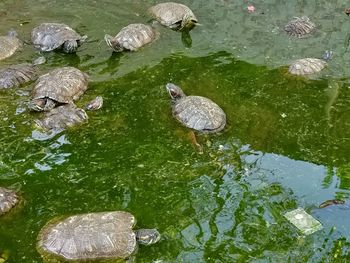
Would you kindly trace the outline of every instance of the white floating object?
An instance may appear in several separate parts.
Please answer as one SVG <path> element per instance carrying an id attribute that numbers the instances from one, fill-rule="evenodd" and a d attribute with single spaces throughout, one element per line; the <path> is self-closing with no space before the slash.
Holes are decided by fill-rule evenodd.
<path id="1" fill-rule="evenodd" d="M 302 208 L 298 208 L 296 209 L 288 212 L 284 214 L 284 217 L 294 225 L 305 235 L 309 235 L 317 231 L 322 229 L 323 227 L 321 223 L 310 215 Z"/>

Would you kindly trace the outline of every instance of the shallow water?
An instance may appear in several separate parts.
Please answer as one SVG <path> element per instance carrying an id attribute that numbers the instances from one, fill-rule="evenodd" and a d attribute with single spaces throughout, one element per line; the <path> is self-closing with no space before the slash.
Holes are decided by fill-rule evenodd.
<path id="1" fill-rule="evenodd" d="M 157 245 L 139 248 L 136 262 L 345 262 L 349 259 L 350 237 L 349 208 L 336 206 L 318 209 L 318 205 L 325 200 L 339 198 L 348 203 L 350 191 L 350 114 L 350 53 L 347 41 L 350 22 L 344 11 L 348 1 L 281 1 L 275 0 L 250 2 L 242 1 L 182 1 L 192 8 L 202 25 L 191 31 L 192 45 L 187 47 L 181 40 L 181 34 L 161 27 L 159 40 L 135 53 L 112 54 L 103 41 L 104 33 L 113 34 L 129 23 L 150 21 L 145 10 L 157 1 L 81 1 L 15 1 L 0 1 L 0 33 L 4 34 L 13 27 L 25 43 L 29 43 L 31 28 L 42 22 L 65 22 L 89 38 L 74 56 L 53 52 L 45 54 L 48 63 L 40 67 L 43 73 L 60 66 L 72 65 L 88 73 L 91 79 L 88 91 L 77 104 L 81 106 L 99 94 L 104 98 L 104 107 L 99 111 L 89 113 L 89 123 L 48 138 L 42 136 L 33 128 L 33 122 L 40 114 L 30 113 L 26 107 L 32 84 L 15 90 L 0 91 L 0 150 L 0 185 L 19 190 L 23 201 L 12 212 L 0 218 L 0 248 L 8 257 L 8 262 L 43 262 L 35 249 L 38 232 L 47 221 L 57 216 L 111 210 L 127 210 L 138 218 L 137 227 L 156 227 L 164 236 Z M 228 124 L 226 129 L 218 135 L 197 135 L 197 140 L 204 147 L 201 153 L 191 143 L 189 132 L 172 118 L 169 99 L 164 86 L 170 81 L 180 85 L 186 93 L 209 97 L 222 107 L 227 114 Z M 321 57 L 325 50 L 332 50 L 335 56 L 323 73 L 311 79 L 290 77 L 285 68 L 293 59 L 305 57 Z M 300 206 L 323 223 L 324 229 L 304 238 L 284 217 L 284 213 Z M 308 15 L 319 27 L 311 37 L 303 39 L 289 38 L 281 29 L 293 16 Z M 32 60 L 40 55 L 31 45 L 26 44 L 12 57 L 0 62 L 1 66 Z M 248 4 L 256 5 L 256 12 L 250 15 L 246 10 Z"/>

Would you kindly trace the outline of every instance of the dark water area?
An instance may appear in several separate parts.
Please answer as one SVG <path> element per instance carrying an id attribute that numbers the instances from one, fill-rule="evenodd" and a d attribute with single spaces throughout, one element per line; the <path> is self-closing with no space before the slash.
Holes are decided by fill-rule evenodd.
<path id="1" fill-rule="evenodd" d="M 148 247 L 140 246 L 135 262 L 349 262 L 350 210 L 345 206 L 318 207 L 324 200 L 341 199 L 349 205 L 350 190 L 350 54 L 346 47 L 350 21 L 343 11 L 349 3 L 345 1 L 283 1 L 271 0 L 262 2 L 230 1 L 181 1 L 194 11 L 201 25 L 191 31 L 192 46 L 183 44 L 180 33 L 159 26 L 160 37 L 153 43 L 134 53 L 113 54 L 103 40 L 104 33 L 115 34 L 129 23 L 150 21 L 146 11 L 156 1 L 46 1 L 0 1 L 0 32 L 2 36 L 13 27 L 25 44 L 14 56 L 0 62 L 0 67 L 32 60 L 40 55 L 30 44 L 30 31 L 41 22 L 64 22 L 89 38 L 76 54 L 44 53 L 47 62 L 39 68 L 42 73 L 61 66 L 75 66 L 90 75 L 89 89 L 76 104 L 81 107 L 99 94 L 105 99 L 102 110 L 88 113 L 89 122 L 50 137 L 44 136 L 33 125 L 40 113 L 29 112 L 27 105 L 33 83 L 17 89 L 0 91 L 0 186 L 18 190 L 22 202 L 10 212 L 0 218 L 0 255 L 5 255 L 8 262 L 43 262 L 36 249 L 37 235 L 46 222 L 53 218 L 81 213 L 120 210 L 131 212 L 138 219 L 137 228 L 157 228 L 164 236 L 159 243 Z M 208 97 L 222 107 L 227 116 L 227 128 L 215 135 L 195 134 L 203 149 L 199 151 L 191 141 L 189 131 L 172 117 L 170 100 L 164 87 L 169 81 L 181 86 L 186 94 Z M 321 57 L 325 50 L 333 50 L 334 56 L 327 68 L 318 75 L 311 78 L 293 77 L 287 73 L 288 64 L 295 59 L 305 57 Z M 301 207 L 322 223 L 324 229 L 304 237 L 283 216 L 286 212 Z M 308 15 L 318 28 L 311 37 L 303 39 L 289 38 L 282 27 L 294 16 Z M 257 11 L 251 15 L 246 9 L 249 4 L 255 5 Z"/>

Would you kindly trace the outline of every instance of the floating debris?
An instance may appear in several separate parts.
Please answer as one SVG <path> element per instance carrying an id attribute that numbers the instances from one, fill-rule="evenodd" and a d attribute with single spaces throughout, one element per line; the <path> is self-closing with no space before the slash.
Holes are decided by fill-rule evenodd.
<path id="1" fill-rule="evenodd" d="M 248 12 L 250 13 L 254 13 L 255 11 L 255 7 L 252 5 L 251 5 L 247 7 Z"/>
<path id="2" fill-rule="evenodd" d="M 345 14 L 349 16 L 350 14 L 350 8 L 348 8 L 345 10 Z"/>
<path id="3" fill-rule="evenodd" d="M 345 202 L 345 201 L 337 199 L 332 199 L 334 200 L 328 200 L 324 202 L 319 205 L 319 208 L 324 208 L 331 205 L 335 205 L 344 204 Z"/>
<path id="4" fill-rule="evenodd" d="M 322 229 L 323 227 L 321 223 L 310 215 L 302 208 L 298 208 L 296 209 L 291 211 L 284 214 L 284 217 L 300 230 L 304 235 L 309 235 L 317 231 Z"/>

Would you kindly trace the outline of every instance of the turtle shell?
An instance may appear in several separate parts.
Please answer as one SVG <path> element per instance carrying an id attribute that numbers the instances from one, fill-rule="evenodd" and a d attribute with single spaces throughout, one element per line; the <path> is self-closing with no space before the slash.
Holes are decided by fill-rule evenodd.
<path id="1" fill-rule="evenodd" d="M 148 25 L 146 25 L 139 23 L 134 23 L 136 24 L 131 24 L 121 29 L 121 31 L 116 35 L 115 40 L 119 45 L 120 46 L 127 50 L 134 51 L 143 46 L 153 41 L 156 37 L 156 33 L 152 27 Z"/>
<path id="2" fill-rule="evenodd" d="M 43 51 L 51 51 L 55 49 L 60 48 L 66 41 L 70 40 L 74 40 L 78 41 L 82 39 L 80 35 L 66 24 L 56 23 L 43 23 L 33 29 L 31 35 L 31 39 L 35 47 Z"/>
<path id="3" fill-rule="evenodd" d="M 136 251 L 137 247 L 136 236 L 132 229 L 136 222 L 134 216 L 127 212 L 119 211 L 108 212 L 92 213 L 71 216 L 61 221 L 56 222 L 50 221 L 40 232 L 38 238 L 38 251 L 45 257 L 52 255 L 60 257 L 66 260 L 78 260 L 115 259 L 123 259 L 127 258 Z"/>
<path id="4" fill-rule="evenodd" d="M 60 103 L 69 103 L 76 100 L 86 91 L 88 83 L 88 76 L 80 70 L 73 67 L 61 67 L 63 68 L 58 68 L 50 72 L 39 77 L 37 81 L 35 86 L 32 91 L 32 99 L 38 99 L 47 97 Z"/>
<path id="5" fill-rule="evenodd" d="M 23 63 L 25 64 L 20 64 L 11 66 L 7 68 L 3 69 L 0 70 L 0 89 L 5 89 L 19 86 L 23 84 L 28 82 L 33 81 L 37 78 L 37 73 L 36 68 L 34 65 L 27 63 Z"/>
<path id="6" fill-rule="evenodd" d="M 150 8 L 149 7 L 149 11 L 150 15 L 163 25 L 168 27 L 173 28 L 179 27 L 185 15 L 191 16 L 193 21 L 194 19 L 197 23 L 197 19 L 191 9 L 185 5 L 177 3 L 171 2 L 168 2 L 164 3 L 160 3 Z"/>
<path id="7" fill-rule="evenodd" d="M 15 191 L 0 187 L 0 215 L 1 215 L 7 212 L 12 208 L 18 203 L 19 199 Z"/>
<path id="8" fill-rule="evenodd" d="M 21 44 L 19 39 L 17 37 L 8 35 L 10 36 L 0 36 L 0 60 L 2 60 L 9 57 L 13 55 L 18 48 L 19 48 Z"/>
<path id="9" fill-rule="evenodd" d="M 223 110 L 215 103 L 209 99 L 204 97 L 198 96 L 187 96 L 177 101 L 173 106 L 173 114 L 176 119 L 182 123 L 187 127 L 203 132 L 218 132 L 224 128 L 226 123 L 226 116 Z"/>
<path id="10" fill-rule="evenodd" d="M 300 59 L 293 62 L 289 67 L 289 71 L 291 74 L 300 75 L 308 75 L 320 72 L 322 69 L 326 67 L 327 63 L 323 60 L 315 58 L 303 58 L 305 59 Z"/>
<path id="11" fill-rule="evenodd" d="M 40 128 L 48 131 L 52 130 L 57 131 L 64 130 L 65 128 L 75 126 L 87 121 L 88 120 L 88 116 L 84 110 L 76 107 L 74 104 L 70 103 L 71 104 L 65 104 L 55 108 L 50 111 L 46 112 L 44 118 L 40 120 L 35 120 L 36 125 Z"/>
<path id="12" fill-rule="evenodd" d="M 302 17 L 295 17 L 286 25 L 284 29 L 289 36 L 295 36 L 300 38 L 305 36 L 311 33 L 315 28 L 316 27 L 314 23 L 310 21 L 310 20 L 308 17 L 304 16 Z"/>

